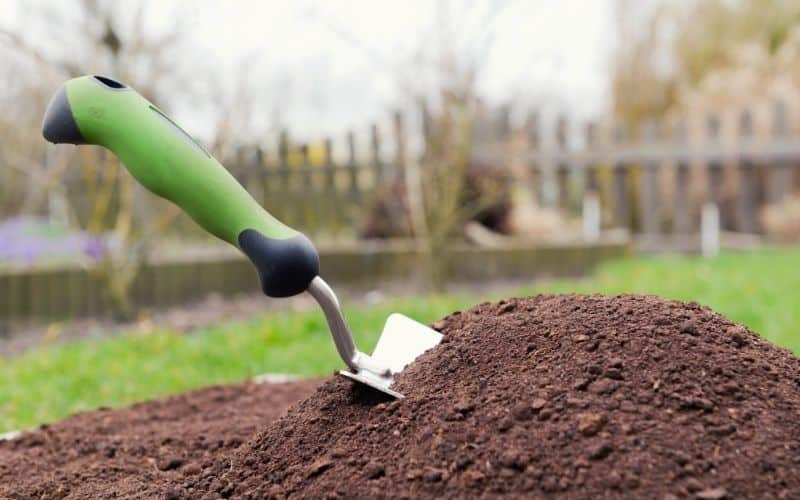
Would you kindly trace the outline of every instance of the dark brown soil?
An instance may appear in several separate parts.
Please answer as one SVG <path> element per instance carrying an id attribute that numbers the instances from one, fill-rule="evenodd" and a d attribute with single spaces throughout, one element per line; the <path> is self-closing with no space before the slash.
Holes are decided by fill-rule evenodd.
<path id="1" fill-rule="evenodd" d="M 168 484 L 178 484 L 212 464 L 212 458 L 226 455 L 284 413 L 289 405 L 311 394 L 318 382 L 298 382 L 282 384 L 251 384 L 213 387 L 117 410 L 103 410 L 78 414 L 52 425 L 10 441 L 0 442 L 0 498 L 37 498 L 45 499 L 74 498 L 96 499 L 103 498 L 159 498 L 170 492 Z"/>
<path id="2" fill-rule="evenodd" d="M 438 322 L 435 327 L 445 333 L 445 341 L 405 370 L 396 386 L 407 398 L 397 402 L 336 377 L 313 392 L 314 382 L 215 387 L 124 409 L 86 412 L 0 445 L 0 498 L 131 498 L 408 497 L 535 497 L 556 495 L 568 498 L 800 498 L 800 360 L 704 307 L 640 296 L 607 297 L 566 295 L 537 297 L 481 305 Z M 286 412 L 288 405 L 306 399 Z"/>
<path id="3" fill-rule="evenodd" d="M 407 399 L 391 402 L 342 378 L 336 378 L 229 455 L 217 450 L 217 459 L 192 475 L 177 471 L 161 493 L 188 498 L 229 496 L 248 498 L 281 497 L 533 497 L 556 494 L 569 498 L 800 498 L 800 360 L 703 306 L 639 296 L 610 297 L 565 295 L 537 297 L 483 305 L 450 316 L 434 325 L 446 334 L 444 342 L 404 371 L 396 387 Z M 145 485 L 149 479 L 140 476 L 136 481 Z M 151 477 L 164 477 L 152 468 Z"/>

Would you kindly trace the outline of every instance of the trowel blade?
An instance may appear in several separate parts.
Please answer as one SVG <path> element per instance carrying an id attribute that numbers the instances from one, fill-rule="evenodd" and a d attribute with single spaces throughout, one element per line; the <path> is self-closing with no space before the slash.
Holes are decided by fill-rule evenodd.
<path id="1" fill-rule="evenodd" d="M 393 313 L 388 317 L 374 351 L 370 357 L 380 366 L 387 367 L 391 370 L 393 376 L 384 376 L 362 369 L 357 372 L 341 371 L 342 375 L 370 386 L 396 398 L 404 397 L 390 388 L 394 380 L 394 376 L 427 350 L 439 344 L 442 338 L 441 334 L 425 325 L 399 313 Z"/>

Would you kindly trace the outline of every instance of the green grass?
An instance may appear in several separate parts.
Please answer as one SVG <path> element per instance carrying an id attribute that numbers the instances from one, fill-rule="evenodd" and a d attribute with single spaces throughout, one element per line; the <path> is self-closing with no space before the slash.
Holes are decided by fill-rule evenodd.
<path id="1" fill-rule="evenodd" d="M 103 405 L 116 406 L 215 383 L 238 381 L 263 372 L 286 372 L 307 375 L 324 375 L 341 366 L 320 311 L 313 310 L 305 312 L 268 313 L 236 323 L 223 324 L 186 334 L 158 329 L 100 340 L 82 340 L 31 351 L 12 359 L 0 359 L 0 431 L 28 427 L 57 419 L 74 412 Z M 387 315 L 396 310 L 428 323 L 454 310 L 466 308 L 481 301 L 506 296 L 553 292 L 651 293 L 667 297 L 701 302 L 763 334 L 767 338 L 800 354 L 800 249 L 772 249 L 749 253 L 725 253 L 712 260 L 679 257 L 629 258 L 605 264 L 590 279 L 545 283 L 483 295 L 453 295 L 391 300 L 374 306 L 345 306 L 360 347 L 371 349 Z"/>

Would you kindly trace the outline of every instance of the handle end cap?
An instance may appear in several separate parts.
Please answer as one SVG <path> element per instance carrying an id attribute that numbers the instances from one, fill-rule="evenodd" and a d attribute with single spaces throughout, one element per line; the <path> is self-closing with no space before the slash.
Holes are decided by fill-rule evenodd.
<path id="1" fill-rule="evenodd" d="M 42 127 L 42 134 L 47 141 L 54 143 L 87 144 L 75 120 L 66 92 L 66 87 L 62 85 L 51 100 L 46 111 Z"/>

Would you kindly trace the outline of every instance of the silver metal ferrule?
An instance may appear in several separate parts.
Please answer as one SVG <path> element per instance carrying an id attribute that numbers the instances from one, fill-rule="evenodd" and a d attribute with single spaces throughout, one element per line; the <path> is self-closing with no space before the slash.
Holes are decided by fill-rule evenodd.
<path id="1" fill-rule="evenodd" d="M 382 376 L 387 376 L 391 373 L 389 369 L 378 365 L 370 356 L 360 351 L 356 347 L 350 331 L 343 314 L 339 301 L 332 289 L 321 277 L 317 276 L 312 281 L 307 290 L 319 304 L 323 311 L 339 355 L 349 368 L 354 371 L 367 370 Z"/>

